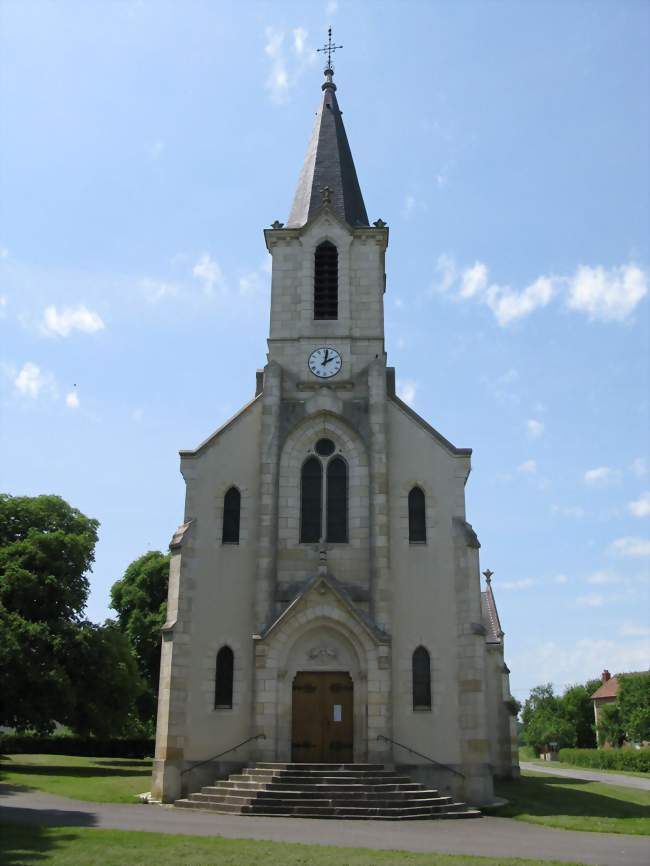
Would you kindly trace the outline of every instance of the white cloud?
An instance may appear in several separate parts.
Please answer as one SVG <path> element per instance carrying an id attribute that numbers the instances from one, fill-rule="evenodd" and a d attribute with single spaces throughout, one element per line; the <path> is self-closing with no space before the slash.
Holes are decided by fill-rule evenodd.
<path id="1" fill-rule="evenodd" d="M 584 482 L 591 485 L 604 485 L 614 479 L 615 475 L 614 471 L 610 467 L 602 466 L 585 471 L 583 478 Z"/>
<path id="2" fill-rule="evenodd" d="M 79 399 L 77 394 L 75 391 L 71 391 L 66 395 L 65 400 L 66 405 L 70 408 L 75 409 L 79 407 Z"/>
<path id="3" fill-rule="evenodd" d="M 634 475 L 639 478 L 644 478 L 648 473 L 648 465 L 646 459 L 641 457 L 637 457 L 631 464 L 631 470 Z"/>
<path id="4" fill-rule="evenodd" d="M 157 139 L 149 145 L 148 150 L 149 155 L 152 161 L 157 161 L 161 156 L 165 147 L 165 142 L 161 139 Z"/>
<path id="5" fill-rule="evenodd" d="M 566 302 L 568 308 L 588 313 L 589 319 L 604 321 L 622 321 L 630 315 L 636 306 L 647 293 L 647 275 L 633 263 L 624 266 L 611 268 L 580 266 L 570 280 Z"/>
<path id="6" fill-rule="evenodd" d="M 603 607 L 606 598 L 601 594 L 597 593 L 594 593 L 576 598 L 576 605 L 583 607 Z"/>
<path id="7" fill-rule="evenodd" d="M 646 491 L 640 495 L 639 499 L 632 501 L 628 504 L 628 509 L 634 516 L 639 518 L 649 516 L 650 514 L 650 491 Z"/>
<path id="8" fill-rule="evenodd" d="M 564 506 L 553 504 L 551 507 L 551 512 L 565 517 L 576 518 L 582 518 L 585 513 L 583 508 L 579 506 Z"/>
<path id="9" fill-rule="evenodd" d="M 558 574 L 553 578 L 553 582 L 559 585 L 563 585 L 568 583 L 569 579 L 566 575 L 562 574 Z"/>
<path id="10" fill-rule="evenodd" d="M 287 34 L 282 30 L 272 27 L 267 27 L 265 33 L 266 42 L 264 48 L 265 53 L 269 59 L 271 64 L 265 85 L 271 96 L 272 101 L 277 104 L 287 103 L 290 91 L 296 84 L 307 67 L 315 62 L 316 52 L 308 45 L 308 31 L 300 26 L 292 29 L 291 34 L 291 47 L 288 52 L 285 47 Z"/>
<path id="11" fill-rule="evenodd" d="M 334 16 L 338 10 L 338 4 L 337 0 L 329 0 L 326 7 L 326 17 Z"/>
<path id="12" fill-rule="evenodd" d="M 538 420 L 534 419 L 529 419 L 526 423 L 526 428 L 529 438 L 534 439 L 538 438 L 542 436 L 544 432 L 544 424 Z"/>
<path id="13" fill-rule="evenodd" d="M 453 286 L 457 277 L 457 270 L 454 258 L 446 254 L 441 254 L 438 258 L 436 264 L 436 276 L 433 287 L 434 291 L 444 293 L 449 291 Z"/>
<path id="14" fill-rule="evenodd" d="M 19 393 L 32 399 L 36 399 L 42 394 L 40 392 L 53 394 L 55 390 L 54 377 L 49 373 L 44 372 L 35 364 L 31 362 L 26 362 L 13 380 L 14 387 Z"/>
<path id="15" fill-rule="evenodd" d="M 520 473 L 527 474 L 535 474 L 537 471 L 537 463 L 534 459 L 530 459 L 525 461 L 518 466 L 517 469 Z"/>
<path id="16" fill-rule="evenodd" d="M 104 329 L 105 325 L 101 318 L 96 312 L 89 310 L 82 304 L 75 308 L 64 308 L 60 313 L 54 305 L 45 308 L 41 331 L 45 334 L 66 337 L 75 330 L 90 334 Z"/>
<path id="17" fill-rule="evenodd" d="M 156 303 L 166 298 L 177 296 L 180 292 L 180 288 L 177 284 L 149 278 L 145 278 L 140 281 L 139 285 L 147 301 L 152 303 Z"/>
<path id="18" fill-rule="evenodd" d="M 143 420 L 144 414 L 144 409 L 141 407 L 137 407 L 132 410 L 131 415 L 132 419 L 135 423 L 139 423 Z"/>
<path id="19" fill-rule="evenodd" d="M 498 582 L 499 589 L 512 590 L 520 590 L 529 588 L 538 584 L 539 582 L 536 578 L 526 578 L 510 581 Z"/>
<path id="20" fill-rule="evenodd" d="M 462 300 L 476 299 L 490 307 L 500 327 L 505 327 L 546 306 L 557 297 L 563 298 L 566 308 L 586 313 L 591 320 L 609 321 L 624 321 L 647 293 L 647 274 L 636 265 L 630 264 L 611 268 L 580 266 L 572 276 L 540 275 L 521 290 L 489 281 L 487 264 L 479 262 L 461 272 L 461 277 L 452 256 L 444 254 L 439 257 L 436 269 L 443 279 L 436 279 L 434 285 L 437 290 L 447 292 L 453 288 L 456 298 Z"/>
<path id="21" fill-rule="evenodd" d="M 5 318 L 8 301 L 7 297 L 3 295 L 0 295 L 0 319 Z"/>
<path id="22" fill-rule="evenodd" d="M 465 299 L 470 298 L 484 291 L 487 285 L 487 267 L 482 263 L 477 261 L 472 267 L 463 271 L 460 288 L 460 297 Z"/>
<path id="23" fill-rule="evenodd" d="M 566 686 L 598 677 L 603 668 L 618 672 L 648 669 L 650 658 L 650 648 L 647 639 L 623 640 L 617 635 L 610 638 L 584 638 L 576 640 L 573 636 L 562 642 L 552 640 L 544 642 L 531 639 L 528 649 L 520 653 L 517 665 L 519 669 L 526 672 L 528 688 L 542 682 L 553 682 L 558 691 Z"/>
<path id="24" fill-rule="evenodd" d="M 536 309 L 548 305 L 555 293 L 554 281 L 547 277 L 540 277 L 520 292 L 513 290 L 508 286 L 491 285 L 487 291 L 486 302 L 494 314 L 499 324 L 504 327 L 519 319 L 531 314 Z"/>
<path id="25" fill-rule="evenodd" d="M 410 405 L 413 405 L 415 401 L 416 393 L 419 387 L 418 383 L 412 380 L 404 380 L 397 383 L 397 388 L 396 388 L 398 397 L 406 403 Z"/>
<path id="26" fill-rule="evenodd" d="M 9 256 L 9 252 L 8 248 L 2 247 L 0 247 L 0 259 L 4 259 L 8 257 Z"/>
<path id="27" fill-rule="evenodd" d="M 213 296 L 215 289 L 225 291 L 225 283 L 222 270 L 217 261 L 213 259 L 208 253 L 204 253 L 192 269 L 193 276 L 201 282 L 204 294 L 208 296 Z"/>
<path id="28" fill-rule="evenodd" d="M 586 582 L 593 585 L 611 585 L 620 584 L 622 581 L 621 577 L 606 571 L 598 571 L 586 577 Z"/>
<path id="29" fill-rule="evenodd" d="M 616 555 L 635 557 L 650 557 L 650 540 L 638 537 L 628 536 L 615 540 L 611 545 L 611 549 Z"/>
<path id="30" fill-rule="evenodd" d="M 646 625 L 639 625 L 635 623 L 628 623 L 623 624 L 620 629 L 620 635 L 624 637 L 650 637 L 650 626 Z"/>
<path id="31" fill-rule="evenodd" d="M 298 27 L 293 30 L 293 44 L 295 53 L 302 56 L 306 49 L 306 40 L 308 33 L 304 28 Z"/>

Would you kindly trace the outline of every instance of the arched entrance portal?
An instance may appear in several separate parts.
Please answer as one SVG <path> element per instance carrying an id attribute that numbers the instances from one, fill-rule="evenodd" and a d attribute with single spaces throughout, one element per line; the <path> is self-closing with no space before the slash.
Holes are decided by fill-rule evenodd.
<path id="1" fill-rule="evenodd" d="M 292 687 L 292 761 L 302 763 L 351 763 L 353 758 L 353 682 L 348 672 L 340 671 L 298 671 L 295 676 Z"/>

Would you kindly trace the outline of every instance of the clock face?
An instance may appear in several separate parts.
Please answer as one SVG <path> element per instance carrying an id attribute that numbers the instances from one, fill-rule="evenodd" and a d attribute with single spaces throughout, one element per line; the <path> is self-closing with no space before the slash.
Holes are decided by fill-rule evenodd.
<path id="1" fill-rule="evenodd" d="M 320 378 L 330 378 L 337 374 L 340 370 L 342 365 L 342 360 L 338 351 L 331 347 L 322 347 L 313 351 L 310 355 L 308 361 L 309 368 L 313 374 Z"/>

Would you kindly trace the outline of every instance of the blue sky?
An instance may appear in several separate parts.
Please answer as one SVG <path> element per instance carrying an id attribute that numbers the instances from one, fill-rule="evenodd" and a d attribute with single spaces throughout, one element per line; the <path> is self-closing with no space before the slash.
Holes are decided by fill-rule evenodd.
<path id="1" fill-rule="evenodd" d="M 165 549 L 184 507 L 177 450 L 195 446 L 253 395 L 255 370 L 265 363 L 270 273 L 261 229 L 286 218 L 320 96 L 321 62 L 313 54 L 331 22 L 340 50 L 334 79 L 371 221 L 381 216 L 391 226 L 386 303 L 387 350 L 402 396 L 456 445 L 475 449 L 467 492 L 468 514 L 482 541 L 482 568 L 492 568 L 516 696 L 549 679 L 558 687 L 601 673 L 650 666 L 650 447 L 648 439 L 649 33 L 650 6 L 644 2 L 298 2 L 44 2 L 3 0 L 0 9 L 0 85 L 3 117 L 0 143 L 1 489 L 17 494 L 57 493 L 102 522 L 88 614 L 99 621 L 108 615 L 108 591 L 130 561 L 148 549 Z"/>

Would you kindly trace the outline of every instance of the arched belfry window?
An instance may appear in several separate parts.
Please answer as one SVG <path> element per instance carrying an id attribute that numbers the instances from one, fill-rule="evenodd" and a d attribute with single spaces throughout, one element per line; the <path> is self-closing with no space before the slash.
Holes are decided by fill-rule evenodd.
<path id="1" fill-rule="evenodd" d="M 416 486 L 410 490 L 408 497 L 408 507 L 409 543 L 422 543 L 426 542 L 426 518 L 425 495 L 423 491 L 420 487 Z"/>
<path id="2" fill-rule="evenodd" d="M 218 652 L 216 660 L 215 687 L 215 696 L 214 705 L 215 709 L 220 708 L 232 708 L 233 702 L 233 685 L 234 655 L 232 649 L 227 646 L 223 646 Z"/>
<path id="3" fill-rule="evenodd" d="M 429 652 L 422 646 L 418 646 L 414 652 L 412 658 L 412 679 L 413 709 L 421 709 L 431 710 L 431 684 L 430 657 Z"/>
<path id="4" fill-rule="evenodd" d="M 222 538 L 222 543 L 239 543 L 240 529 L 241 495 L 239 490 L 235 487 L 231 487 L 227 491 L 224 498 Z"/>
<path id="5" fill-rule="evenodd" d="M 338 318 L 338 254 L 336 246 L 328 241 L 324 241 L 316 248 L 315 255 L 314 300 L 314 319 L 321 319 L 330 320 Z"/>
<path id="6" fill-rule="evenodd" d="M 327 500 L 327 524 L 326 541 L 331 542 L 348 542 L 348 526 L 347 465 L 341 457 L 335 457 L 327 463 L 327 486 L 326 490 Z"/>
<path id="7" fill-rule="evenodd" d="M 322 492 L 323 470 L 320 460 L 315 457 L 311 457 L 303 464 L 301 476 L 301 509 L 300 542 L 317 542 L 321 539 L 322 531 Z"/>
<path id="8" fill-rule="evenodd" d="M 332 439 L 322 438 L 315 445 L 314 450 L 315 454 L 307 459 L 301 469 L 301 506 L 300 541 L 304 543 L 314 543 L 324 539 L 328 542 L 343 543 L 348 542 L 348 467 L 346 461 L 340 456 L 335 454 L 336 447 Z"/>

